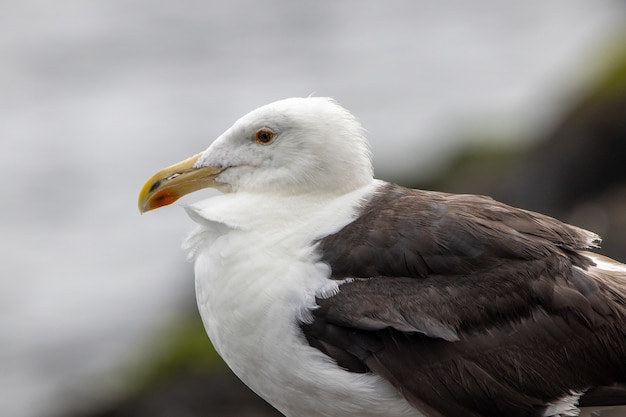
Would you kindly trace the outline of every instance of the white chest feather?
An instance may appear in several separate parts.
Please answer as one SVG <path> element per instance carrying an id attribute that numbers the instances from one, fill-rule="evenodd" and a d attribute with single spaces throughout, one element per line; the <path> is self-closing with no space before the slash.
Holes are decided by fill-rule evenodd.
<path id="1" fill-rule="evenodd" d="M 195 257 L 196 288 L 198 305 L 208 334 L 219 353 L 239 378 L 283 413 L 291 417 L 406 416 L 421 417 L 385 380 L 374 375 L 351 373 L 341 369 L 327 356 L 308 345 L 298 326 L 315 306 L 315 297 L 331 294 L 338 289 L 339 282 L 328 279 L 330 272 L 328 266 L 317 261 L 314 244 L 315 239 L 334 233 L 354 218 L 360 200 L 378 187 L 379 183 L 374 183 L 345 196 L 323 201 L 290 197 L 269 201 L 254 195 L 225 195 L 202 202 L 188 209 L 189 215 L 202 225 L 188 240 L 186 245 Z"/>

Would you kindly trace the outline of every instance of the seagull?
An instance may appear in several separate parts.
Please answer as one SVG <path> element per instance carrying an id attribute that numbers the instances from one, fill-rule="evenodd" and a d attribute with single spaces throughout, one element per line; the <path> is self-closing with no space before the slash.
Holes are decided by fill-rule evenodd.
<path id="1" fill-rule="evenodd" d="M 600 244 L 598 235 L 535 212 L 509 206 L 487 197 L 410 189 L 374 178 L 369 145 L 363 128 L 352 114 L 328 97 L 287 98 L 261 107 L 243 116 L 201 153 L 157 173 L 146 182 L 139 195 L 140 213 L 163 207 L 196 190 L 211 187 L 223 193 L 184 207 L 196 226 L 184 245 L 194 263 L 197 303 L 207 334 L 221 357 L 245 384 L 287 417 L 531 417 L 594 415 L 592 410 L 626 404 L 626 265 L 590 251 Z"/>

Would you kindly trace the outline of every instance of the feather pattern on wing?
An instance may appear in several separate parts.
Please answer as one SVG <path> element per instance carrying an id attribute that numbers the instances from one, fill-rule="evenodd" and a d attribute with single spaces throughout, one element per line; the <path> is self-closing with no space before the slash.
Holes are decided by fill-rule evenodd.
<path id="1" fill-rule="evenodd" d="M 621 359 L 626 356 L 626 294 L 594 262 L 594 256 L 585 250 L 599 245 L 598 235 L 533 212 L 513 208 L 486 197 L 413 190 L 388 184 L 363 205 L 359 218 L 335 234 L 319 240 L 320 259 L 330 265 L 333 279 L 351 278 L 335 296 L 317 299 L 319 308 L 313 311 L 313 322 L 300 324 L 309 343 L 333 358 L 349 372 L 376 372 L 389 380 L 415 407 L 432 416 L 543 416 L 549 405 L 559 399 L 589 390 L 589 405 L 606 405 L 605 394 L 614 402 L 626 400 L 626 364 Z M 626 281 L 626 269 L 619 278 Z"/>

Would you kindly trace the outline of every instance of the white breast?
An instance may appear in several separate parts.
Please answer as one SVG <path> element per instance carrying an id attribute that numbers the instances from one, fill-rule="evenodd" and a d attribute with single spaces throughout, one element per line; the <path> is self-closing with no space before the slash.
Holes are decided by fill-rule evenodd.
<path id="1" fill-rule="evenodd" d="M 208 334 L 219 353 L 238 377 L 258 394 L 289 417 L 349 417 L 358 416 L 421 417 L 420 413 L 410 406 L 390 384 L 376 375 L 350 373 L 338 367 L 332 359 L 308 345 L 298 326 L 299 321 L 306 320 L 311 309 L 315 308 L 315 297 L 337 292 L 339 282 L 328 279 L 330 272 L 328 266 L 318 261 L 312 241 L 337 231 L 354 218 L 359 202 L 381 185 L 378 181 L 343 197 L 320 199 L 287 197 L 268 200 L 259 195 L 237 194 L 215 197 L 188 208 L 188 212 L 201 226 L 189 238 L 186 245 L 195 257 L 196 290 L 199 309 Z"/>

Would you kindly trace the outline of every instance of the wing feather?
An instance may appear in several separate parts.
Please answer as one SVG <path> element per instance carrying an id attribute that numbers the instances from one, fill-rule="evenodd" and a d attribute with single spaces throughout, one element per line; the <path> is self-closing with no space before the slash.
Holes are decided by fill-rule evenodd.
<path id="1" fill-rule="evenodd" d="M 314 322 L 300 324 L 310 344 L 336 359 L 349 372 L 376 372 L 389 380 L 409 401 L 428 415 L 455 416 L 542 416 L 551 401 L 591 388 L 595 399 L 608 398 L 615 402 L 620 389 L 601 389 L 612 384 L 626 384 L 626 296 L 607 292 L 605 285 L 586 271 L 594 262 L 582 251 L 599 243 L 598 236 L 543 215 L 509 207 L 486 197 L 455 195 L 407 189 L 389 184 L 363 206 L 360 217 L 337 233 L 319 241 L 320 259 L 330 265 L 333 279 L 353 278 L 331 297 L 317 300 L 319 307 L 313 311 Z"/>

